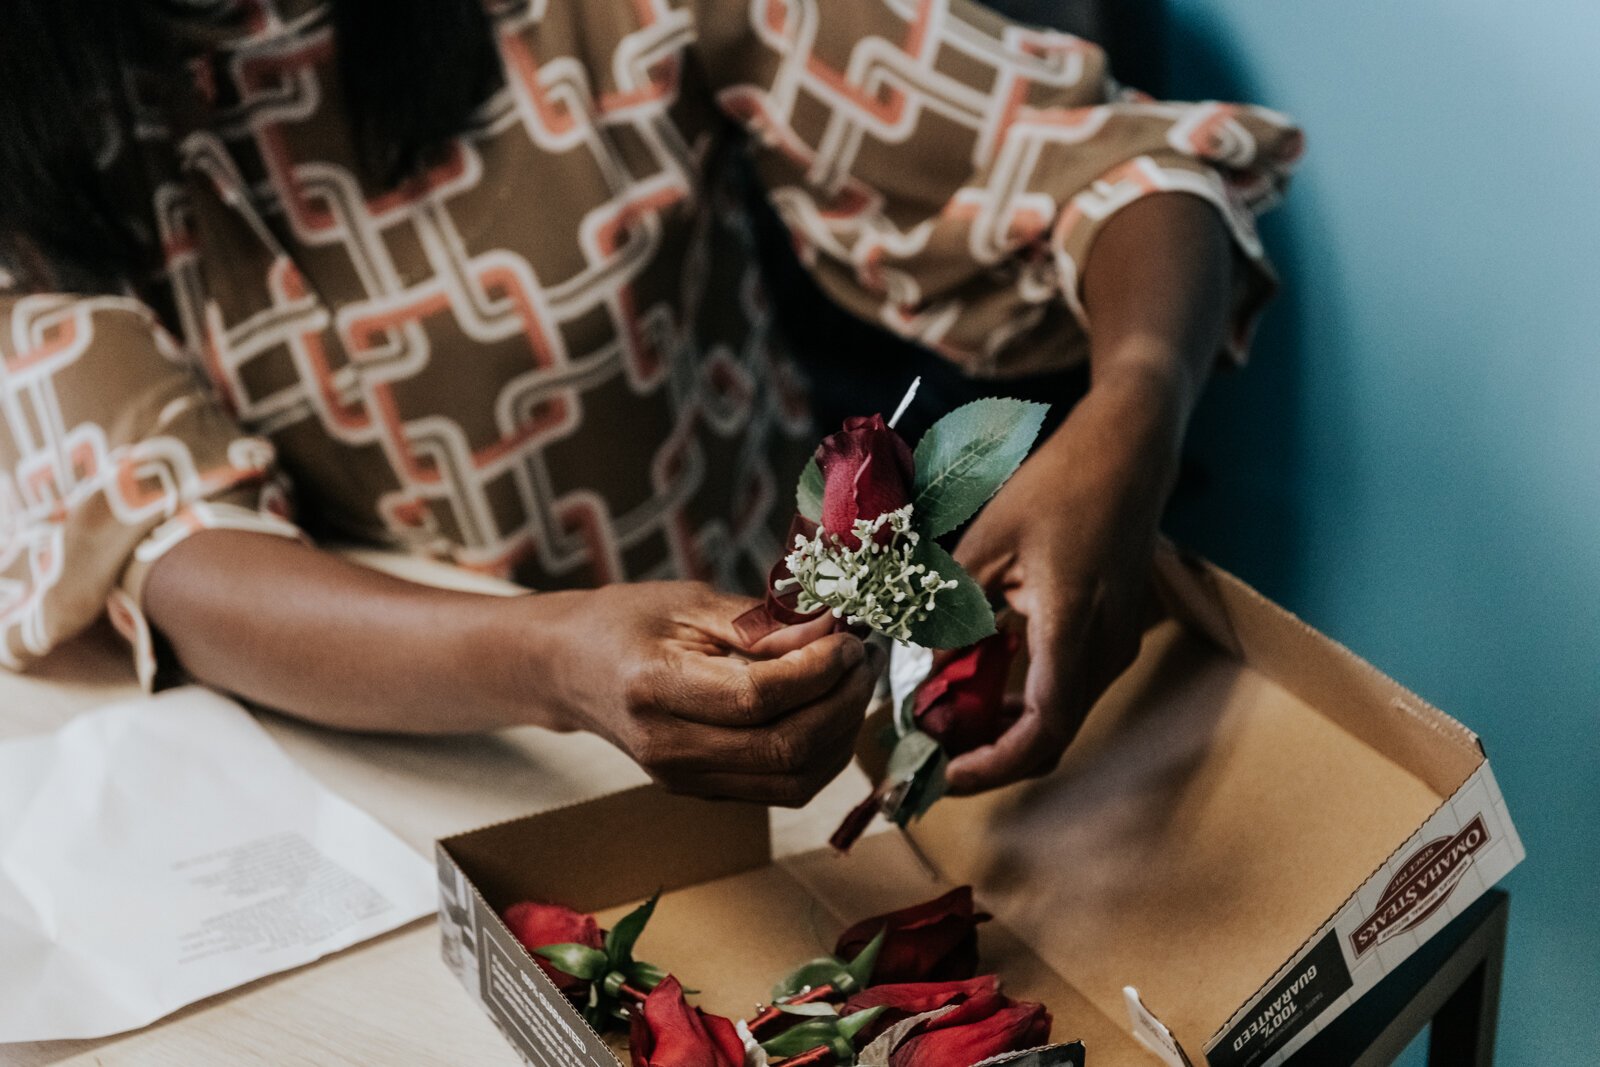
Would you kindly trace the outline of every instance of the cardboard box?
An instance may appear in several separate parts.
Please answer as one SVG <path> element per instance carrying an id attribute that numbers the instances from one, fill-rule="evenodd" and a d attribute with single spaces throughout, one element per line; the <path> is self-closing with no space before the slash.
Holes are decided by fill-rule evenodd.
<path id="1" fill-rule="evenodd" d="M 548 982 L 497 916 L 510 903 L 531 897 L 596 912 L 605 926 L 659 887 L 667 890 L 639 951 L 702 990 L 701 1006 L 734 1018 L 749 1014 L 789 966 L 829 950 L 838 931 L 859 918 L 916 902 L 966 881 L 996 919 L 979 932 L 985 970 L 999 972 L 1012 996 L 1043 1001 L 1055 1015 L 1055 1040 L 1083 1039 L 1091 1067 L 1210 1062 L 1215 1067 L 1270 1067 L 1288 1057 L 1523 858 L 1523 850 L 1479 742 L 1468 730 L 1233 578 L 1201 561 L 1163 550 L 1157 577 L 1170 616 L 1149 631 L 1137 662 L 1098 705 L 1061 768 L 1051 777 L 978 798 L 942 800 L 910 833 L 867 836 L 847 858 L 820 851 L 772 862 L 764 808 L 672 797 L 648 786 L 447 838 L 438 843 L 444 957 L 522 1055 L 538 1067 L 613 1067 L 619 1061 Z"/>

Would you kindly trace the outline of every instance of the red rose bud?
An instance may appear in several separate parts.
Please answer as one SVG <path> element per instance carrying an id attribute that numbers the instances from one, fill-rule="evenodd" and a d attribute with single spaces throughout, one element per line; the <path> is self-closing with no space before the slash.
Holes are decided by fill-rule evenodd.
<path id="1" fill-rule="evenodd" d="M 881 415 L 846 419 L 843 430 L 824 439 L 814 455 L 823 476 L 822 528 L 853 549 L 861 544 L 852 527 L 857 519 L 871 520 L 910 504 L 914 470 L 912 451 L 902 437 L 887 425 Z"/>
<path id="2" fill-rule="evenodd" d="M 594 917 L 557 905 L 526 901 L 511 906 L 504 911 L 503 918 L 514 936 L 530 952 L 547 946 L 572 943 L 599 950 L 603 947 L 603 935 Z M 587 987 L 587 982 L 557 969 L 550 961 L 535 954 L 535 961 L 556 986 L 564 993 L 573 993 Z"/>
<path id="3" fill-rule="evenodd" d="M 978 960 L 976 926 L 991 917 L 974 909 L 971 886 L 962 886 L 936 899 L 918 905 L 862 921 L 844 932 L 836 945 L 835 955 L 842 959 L 851 959 L 881 931 L 887 932 L 872 973 L 872 983 L 883 984 L 962 980 L 974 976 Z"/>
<path id="4" fill-rule="evenodd" d="M 640 1009 L 631 1014 L 630 1049 L 633 1067 L 743 1067 L 745 1060 L 744 1046 L 732 1021 L 687 1005 L 679 980 L 669 975 L 648 996 Z"/>
<path id="5" fill-rule="evenodd" d="M 918 691 L 912 712 L 918 728 L 933 737 L 951 758 L 994 742 L 1017 720 L 1017 709 L 1006 701 L 1006 689 L 1011 667 L 1022 640 L 1014 631 L 1001 630 L 975 644 L 944 657 Z"/>
<path id="6" fill-rule="evenodd" d="M 968 1067 L 991 1057 L 1048 1044 L 1052 1021 L 1049 1011 L 1041 1004 L 1030 1002 L 1010 1002 L 997 994 L 987 1014 L 978 1015 L 979 1000 L 970 1001 L 917 1029 L 890 1053 L 890 1067 Z"/>
<path id="7" fill-rule="evenodd" d="M 893 1025 L 906 1019 L 952 1005 L 987 1000 L 1000 996 L 998 976 L 988 975 L 961 981 L 909 983 L 877 985 L 849 997 L 841 1008 L 842 1013 L 849 1014 L 875 1007 L 882 1007 L 886 1009 L 862 1036 L 859 1043 L 865 1045 Z"/>

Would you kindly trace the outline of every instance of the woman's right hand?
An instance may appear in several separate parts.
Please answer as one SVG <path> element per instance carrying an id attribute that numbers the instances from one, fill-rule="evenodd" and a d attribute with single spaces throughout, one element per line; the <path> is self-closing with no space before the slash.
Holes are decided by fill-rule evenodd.
<path id="1" fill-rule="evenodd" d="M 688 582 L 620 584 L 583 592 L 550 592 L 512 598 L 431 588 L 371 570 L 286 538 L 232 530 L 203 530 L 179 543 L 153 565 L 143 596 L 147 615 L 192 678 L 326 726 L 352 730 L 460 734 L 524 724 L 594 731 L 629 754 L 659 782 L 681 792 L 801 805 L 845 767 L 884 656 L 849 634 L 830 634 L 832 617 L 781 630 L 746 646 L 732 621 L 757 602 Z"/>
<path id="2" fill-rule="evenodd" d="M 832 618 L 782 631 L 747 646 L 732 626 L 734 619 L 757 602 L 689 582 L 614 584 L 590 591 L 545 593 L 512 601 L 525 614 L 521 637 L 527 697 L 546 706 L 545 720 L 556 727 L 593 731 L 626 752 L 657 781 L 673 791 L 793 806 L 803 805 L 846 766 L 885 657 L 882 650 L 846 633 L 828 633 Z"/>

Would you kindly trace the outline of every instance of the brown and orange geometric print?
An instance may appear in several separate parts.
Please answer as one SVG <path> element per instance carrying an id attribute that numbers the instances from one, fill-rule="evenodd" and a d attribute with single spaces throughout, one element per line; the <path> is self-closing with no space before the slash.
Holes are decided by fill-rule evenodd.
<path id="1" fill-rule="evenodd" d="M 835 300 L 982 375 L 1004 376 L 1082 361 L 1089 328 L 1078 296 L 1079 269 L 1102 223 L 1121 207 L 1152 192 L 1189 192 L 1217 206 L 1256 272 L 1240 284 L 1235 355 L 1270 284 L 1252 217 L 1274 199 L 1300 150 L 1300 134 L 1276 113 L 1238 105 L 1161 103 L 1118 88 L 1098 47 L 1067 35 L 1011 24 L 961 0 L 535 0 L 492 5 L 505 82 L 436 167 L 396 191 L 363 182 L 333 73 L 334 37 L 326 5 L 308 0 L 189 0 L 170 26 L 193 55 L 180 87 L 140 102 L 137 143 L 123 147 L 147 175 L 145 228 L 164 265 L 158 280 L 114 296 L 15 290 L 0 303 L 0 664 L 20 668 L 109 610 L 139 650 L 142 676 L 154 668 L 138 595 L 149 564 L 190 532 L 218 525 L 401 545 L 542 588 L 689 575 L 749 587 L 775 553 L 796 466 L 811 435 L 802 385 L 771 322 L 732 158 L 747 153 L 806 265 Z"/>

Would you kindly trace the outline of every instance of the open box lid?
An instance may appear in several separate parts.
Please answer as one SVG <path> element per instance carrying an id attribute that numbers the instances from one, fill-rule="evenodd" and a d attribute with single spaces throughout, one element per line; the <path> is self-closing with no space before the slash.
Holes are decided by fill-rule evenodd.
<path id="1" fill-rule="evenodd" d="M 1158 588 L 1171 616 L 1148 633 L 1136 663 L 1099 702 L 1055 774 L 983 797 L 940 801 L 909 833 L 945 879 L 973 884 L 985 905 L 1103 1013 L 1137 1030 L 1146 1025 L 1123 991 L 1133 985 L 1197 1063 L 1202 1050 L 1215 1066 L 1275 1063 L 1300 1045 L 1523 858 L 1523 851 L 1476 736 L 1340 646 L 1214 566 L 1164 547 L 1157 562 Z"/>

